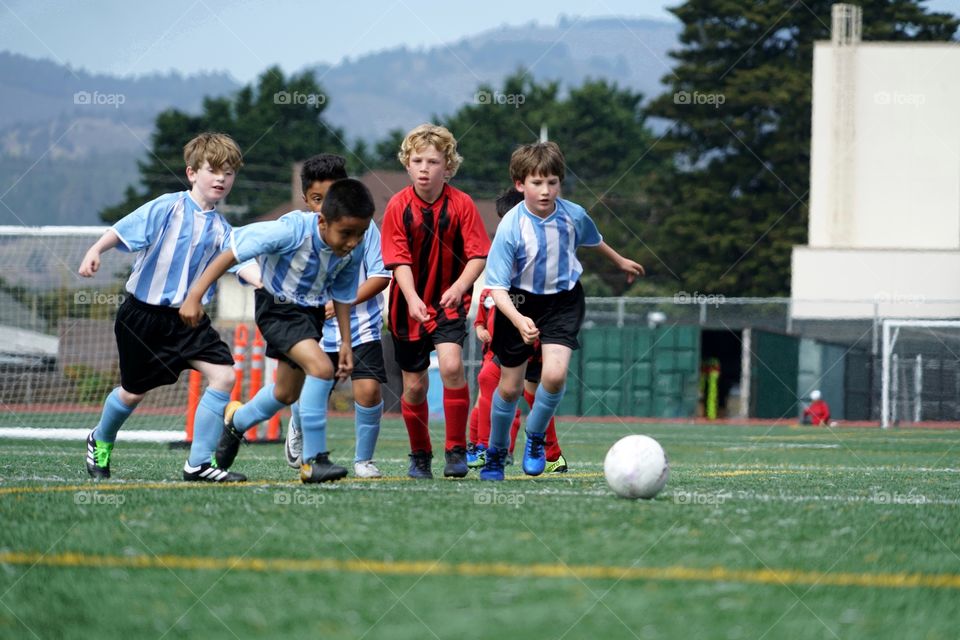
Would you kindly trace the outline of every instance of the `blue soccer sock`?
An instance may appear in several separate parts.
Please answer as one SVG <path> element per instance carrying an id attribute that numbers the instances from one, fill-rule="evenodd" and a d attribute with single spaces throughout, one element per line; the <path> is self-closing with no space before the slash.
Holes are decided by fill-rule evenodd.
<path id="1" fill-rule="evenodd" d="M 290 420 L 287 427 L 297 432 L 301 432 L 300 419 L 300 406 L 299 401 L 292 404 L 289 408 L 291 413 Z"/>
<path id="2" fill-rule="evenodd" d="M 225 409 L 230 399 L 230 393 L 208 387 L 200 399 L 195 416 L 193 440 L 188 459 L 189 464 L 194 467 L 211 462 L 212 457 L 223 429 L 223 419 Z"/>
<path id="3" fill-rule="evenodd" d="M 319 453 L 328 452 L 326 435 L 327 419 L 327 406 L 330 392 L 334 385 L 334 379 L 327 380 L 311 376 L 307 376 L 303 386 L 300 398 L 300 422 L 303 438 L 302 459 L 306 461 L 313 458 Z"/>
<path id="4" fill-rule="evenodd" d="M 550 420 L 554 415 L 558 406 L 564 395 L 565 387 L 554 393 L 549 392 L 542 385 L 537 388 L 534 403 L 528 415 L 526 425 L 526 432 L 533 434 L 543 434 L 546 430 Z"/>
<path id="5" fill-rule="evenodd" d="M 508 450 L 510 438 L 510 427 L 514 418 L 519 398 L 510 403 L 503 399 L 498 388 L 493 394 L 491 406 L 491 429 L 489 439 L 489 447 L 495 448 L 502 451 Z"/>
<path id="6" fill-rule="evenodd" d="M 258 423 L 270 418 L 287 405 L 277 400 L 274 394 L 274 383 L 264 387 L 247 403 L 235 412 L 233 418 L 233 425 L 236 430 L 242 433 Z"/>
<path id="7" fill-rule="evenodd" d="M 114 443 L 116 439 L 117 433 L 125 421 L 131 414 L 135 408 L 125 405 L 120 399 L 120 386 L 111 391 L 104 403 L 101 418 L 94 431 L 94 439 L 101 442 Z"/>
<path id="8" fill-rule="evenodd" d="M 355 402 L 355 414 L 356 418 L 355 427 L 356 433 L 355 462 L 366 460 L 372 460 L 380 429 L 383 410 L 383 401 L 373 407 L 364 407 Z"/>

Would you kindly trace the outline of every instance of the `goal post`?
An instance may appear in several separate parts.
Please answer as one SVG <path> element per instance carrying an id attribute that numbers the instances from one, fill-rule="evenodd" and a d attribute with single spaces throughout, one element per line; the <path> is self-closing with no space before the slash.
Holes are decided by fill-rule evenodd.
<path id="1" fill-rule="evenodd" d="M 960 320 L 889 319 L 882 319 L 881 386 L 881 427 L 887 428 L 904 423 L 917 423 L 927 421 L 960 421 Z"/>

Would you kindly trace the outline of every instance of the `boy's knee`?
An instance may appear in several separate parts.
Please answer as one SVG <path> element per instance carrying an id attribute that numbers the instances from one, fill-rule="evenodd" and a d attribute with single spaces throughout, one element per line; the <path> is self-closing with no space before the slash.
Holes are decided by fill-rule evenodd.
<path id="1" fill-rule="evenodd" d="M 128 407 L 135 407 L 145 398 L 146 394 L 138 394 L 130 392 L 120 387 L 119 390 L 119 398 L 122 403 Z"/>
<path id="2" fill-rule="evenodd" d="M 498 388 L 498 392 L 502 399 L 510 403 L 518 401 L 522 390 L 522 384 L 513 384 L 509 382 L 500 381 L 502 382 Z"/>
<path id="3" fill-rule="evenodd" d="M 228 392 L 232 390 L 234 386 L 236 378 L 236 373 L 232 366 L 219 366 L 209 375 L 209 386 L 221 392 Z"/>
<path id="4" fill-rule="evenodd" d="M 299 390 L 287 389 L 275 386 L 274 389 L 274 396 L 277 401 L 285 405 L 291 405 L 299 399 Z"/>
<path id="5" fill-rule="evenodd" d="M 564 375 L 553 373 L 549 375 L 545 373 L 541 378 L 540 385 L 547 391 L 551 393 L 556 393 L 560 391 L 564 388 L 566 381 Z"/>
<path id="6" fill-rule="evenodd" d="M 410 377 L 404 377 L 404 387 L 403 394 L 405 399 L 412 404 L 419 404 L 425 401 L 428 389 L 426 376 Z"/>

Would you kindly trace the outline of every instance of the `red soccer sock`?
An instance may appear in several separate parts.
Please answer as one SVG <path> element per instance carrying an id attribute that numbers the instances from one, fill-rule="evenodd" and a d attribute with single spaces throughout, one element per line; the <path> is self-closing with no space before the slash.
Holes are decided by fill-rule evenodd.
<path id="1" fill-rule="evenodd" d="M 491 425 L 492 399 L 500 380 L 500 368 L 490 360 L 485 360 L 478 377 L 478 383 L 480 391 L 478 418 L 478 433 L 476 443 L 488 447 Z"/>
<path id="2" fill-rule="evenodd" d="M 478 443 L 479 404 L 475 404 L 470 414 L 469 425 L 469 442 L 474 443 Z"/>
<path id="3" fill-rule="evenodd" d="M 408 403 L 405 399 L 401 398 L 401 408 L 403 418 L 408 434 L 412 451 L 422 450 L 428 453 L 432 453 L 432 448 L 428 426 L 429 412 L 428 403 L 425 401 L 420 404 L 416 405 Z"/>
<path id="4" fill-rule="evenodd" d="M 556 431 L 554 418 L 551 418 L 545 432 L 545 450 L 546 460 L 551 461 L 555 461 L 562 455 L 562 451 L 559 445 Z M 524 397 L 529 407 L 532 408 L 536 395 L 524 389 Z"/>
<path id="5" fill-rule="evenodd" d="M 461 388 L 455 389 L 443 387 L 443 399 L 446 427 L 446 436 L 445 449 L 449 450 L 457 446 L 465 448 L 468 413 L 470 409 L 470 395 L 469 386 L 465 385 Z"/>

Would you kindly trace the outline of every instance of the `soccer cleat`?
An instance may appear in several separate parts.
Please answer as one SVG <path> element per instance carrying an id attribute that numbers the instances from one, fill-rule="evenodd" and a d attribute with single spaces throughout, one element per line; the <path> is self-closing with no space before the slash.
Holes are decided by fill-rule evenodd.
<path id="1" fill-rule="evenodd" d="M 504 464 L 507 453 L 507 450 L 499 450 L 494 447 L 489 447 L 486 452 L 486 458 L 484 467 L 480 470 L 480 480 L 489 481 L 504 481 Z"/>
<path id="2" fill-rule="evenodd" d="M 226 406 L 224 417 L 224 427 L 217 446 L 215 454 L 215 459 L 217 467 L 223 470 L 229 469 L 232 465 L 238 453 L 240 445 L 244 438 L 243 433 L 239 432 L 233 425 L 233 418 L 236 411 L 244 404 L 238 401 L 232 401 Z"/>
<path id="3" fill-rule="evenodd" d="M 329 459 L 329 452 L 320 452 L 313 458 L 307 460 L 300 468 L 300 478 L 303 483 L 320 483 L 339 480 L 345 477 L 348 473 L 347 469 L 341 466 L 331 463 Z"/>
<path id="4" fill-rule="evenodd" d="M 356 477 L 361 478 L 380 478 L 384 475 L 382 473 L 372 460 L 367 460 L 363 461 L 354 462 L 354 472 Z"/>
<path id="5" fill-rule="evenodd" d="M 183 468 L 183 481 L 190 481 L 216 483 L 244 482 L 248 479 L 242 474 L 226 471 L 217 467 L 214 463 L 204 463 L 196 467 L 192 466 L 186 461 Z"/>
<path id="6" fill-rule="evenodd" d="M 466 462 L 466 451 L 464 447 L 460 446 L 455 446 L 445 452 L 445 456 L 444 477 L 451 477 L 460 478 L 465 477 L 468 473 L 469 469 Z"/>
<path id="7" fill-rule="evenodd" d="M 472 442 L 468 442 L 466 450 L 466 458 L 468 467 L 473 468 L 476 466 L 477 456 L 476 448 L 476 444 Z"/>
<path id="8" fill-rule="evenodd" d="M 561 454 L 557 460 L 551 461 L 548 460 L 544 469 L 545 473 L 565 473 L 569 470 L 564 456 Z"/>
<path id="9" fill-rule="evenodd" d="M 110 478 L 110 457 L 114 443 L 99 442 L 94 439 L 94 430 L 91 430 L 86 441 L 87 446 L 86 463 L 87 472 L 93 478 L 97 480 Z"/>
<path id="10" fill-rule="evenodd" d="M 417 479 L 432 479 L 433 475 L 431 469 L 432 453 L 420 450 L 409 453 L 410 463 L 408 473 L 409 477 Z"/>
<path id="11" fill-rule="evenodd" d="M 480 468 L 484 466 L 487 447 L 482 444 L 476 444 L 474 447 L 474 453 L 473 460 L 471 463 L 469 447 L 467 453 L 467 466 L 470 468 Z"/>
<path id="12" fill-rule="evenodd" d="M 302 464 L 302 431 L 295 426 L 295 421 L 292 416 L 287 429 L 284 451 L 287 463 L 292 468 L 299 469 Z"/>
<path id="13" fill-rule="evenodd" d="M 544 447 L 544 434 L 533 434 L 526 431 L 526 440 L 522 464 L 523 471 L 526 475 L 537 476 L 543 473 L 545 468 L 546 463 Z"/>

